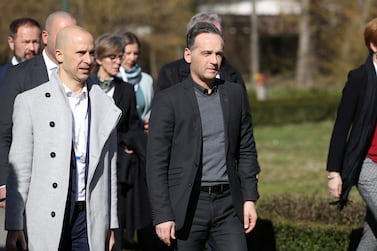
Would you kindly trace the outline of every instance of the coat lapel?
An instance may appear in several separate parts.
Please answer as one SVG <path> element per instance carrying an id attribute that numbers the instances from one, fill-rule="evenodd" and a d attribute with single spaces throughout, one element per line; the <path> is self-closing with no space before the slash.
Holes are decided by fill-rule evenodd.
<path id="1" fill-rule="evenodd" d="M 89 149 L 90 154 L 89 158 L 88 183 L 91 180 L 95 172 L 95 170 L 99 162 L 103 148 L 111 133 L 115 128 L 120 118 L 121 112 L 115 105 L 112 99 L 104 94 L 102 90 L 96 85 L 87 86 L 89 90 L 90 106 L 90 126 Z"/>
<path id="2" fill-rule="evenodd" d="M 224 128 L 225 144 L 225 151 L 227 154 L 228 150 L 228 146 L 229 140 L 228 142 L 229 130 L 229 119 L 230 111 L 229 98 L 225 88 L 224 82 L 222 82 L 218 84 L 218 91 L 220 96 L 220 100 L 222 108 L 224 124 Z"/>

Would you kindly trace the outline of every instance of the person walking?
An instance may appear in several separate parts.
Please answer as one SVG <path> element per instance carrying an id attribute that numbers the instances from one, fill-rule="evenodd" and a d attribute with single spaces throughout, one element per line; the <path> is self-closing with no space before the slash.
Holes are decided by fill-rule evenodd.
<path id="1" fill-rule="evenodd" d="M 328 178 L 328 190 L 331 195 L 339 200 L 335 202 L 342 208 L 347 204 L 350 191 L 354 184 L 356 185 L 360 194 L 367 206 L 367 209 L 362 237 L 357 250 L 377 250 L 377 199 L 375 195 L 377 188 L 377 132 L 376 128 L 377 114 L 377 76 L 377 18 L 373 18 L 366 26 L 364 30 L 364 42 L 369 51 L 369 54 L 364 64 L 348 73 L 348 78 L 343 90 L 330 142 L 327 164 Z"/>
<path id="2" fill-rule="evenodd" d="M 152 106 L 147 149 L 147 179 L 151 202 L 153 220 L 157 234 L 161 240 L 179 250 L 198 251 L 203 249 L 207 241 L 211 250 L 225 251 L 246 251 L 247 247 L 245 233 L 249 233 L 254 228 L 257 218 L 255 204 L 259 196 L 257 186 L 260 169 L 257 159 L 257 155 L 248 100 L 245 89 L 239 84 L 228 82 L 217 78 L 223 56 L 224 41 L 221 32 L 210 22 L 198 22 L 187 32 L 187 47 L 184 52 L 184 57 L 190 68 L 190 75 L 182 82 L 156 93 Z"/>
<path id="3" fill-rule="evenodd" d="M 18 95 L 15 101 L 13 120 L 13 138 L 9 155 L 10 171 L 7 184 L 8 193 L 6 207 L 7 250 L 18 250 L 18 244 L 24 250 L 62 250 L 82 251 L 111 249 L 114 243 L 114 229 L 118 228 L 116 177 L 116 151 L 117 145 L 115 128 L 122 113 L 97 85 L 89 85 L 87 81 L 93 61 L 94 47 L 93 38 L 91 34 L 79 26 L 69 26 L 59 31 L 56 40 L 56 58 L 60 68 L 53 70 L 49 81 L 33 89 Z"/>

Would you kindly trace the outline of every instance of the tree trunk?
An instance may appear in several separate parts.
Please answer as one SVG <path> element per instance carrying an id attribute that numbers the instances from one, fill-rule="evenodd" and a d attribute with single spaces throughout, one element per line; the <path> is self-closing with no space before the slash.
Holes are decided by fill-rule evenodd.
<path id="1" fill-rule="evenodd" d="M 259 46 L 258 25 L 258 19 L 256 9 L 256 1 L 258 0 L 251 0 L 251 4 L 252 8 L 250 19 L 251 30 L 250 35 L 250 50 L 251 54 L 250 57 L 251 70 L 250 79 L 250 83 L 253 87 L 254 86 L 256 85 L 255 76 L 259 73 L 260 69 L 259 62 Z"/>
<path id="2" fill-rule="evenodd" d="M 296 76 L 297 86 L 311 86 L 313 83 L 313 73 L 314 69 L 313 60 L 313 56 L 311 48 L 311 40 L 310 17 L 310 10 L 309 12 L 310 4 L 310 0 L 301 0 L 301 6 L 302 12 L 301 17 L 299 21 L 299 40 L 297 56 L 297 69 Z"/>

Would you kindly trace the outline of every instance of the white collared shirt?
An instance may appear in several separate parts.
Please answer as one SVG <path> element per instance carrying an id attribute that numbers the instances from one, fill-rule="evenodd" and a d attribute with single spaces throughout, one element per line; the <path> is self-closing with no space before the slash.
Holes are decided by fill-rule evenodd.
<path id="1" fill-rule="evenodd" d="M 46 50 L 45 48 L 42 52 L 42 55 L 45 62 L 46 67 L 48 74 L 50 80 L 51 78 L 52 69 L 57 68 L 58 68 L 58 65 L 51 60 L 47 55 L 45 50 Z"/>
<path id="2" fill-rule="evenodd" d="M 16 65 L 20 63 L 16 58 L 14 55 L 11 60 L 12 65 Z"/>
<path id="3" fill-rule="evenodd" d="M 77 192 L 77 196 L 76 201 L 85 201 L 86 178 L 87 158 L 88 128 L 88 90 L 85 84 L 80 94 L 76 94 L 63 84 L 65 91 L 67 97 L 72 111 L 72 123 L 73 121 L 72 129 L 72 133 L 74 150 L 76 157 L 76 162 Z"/>

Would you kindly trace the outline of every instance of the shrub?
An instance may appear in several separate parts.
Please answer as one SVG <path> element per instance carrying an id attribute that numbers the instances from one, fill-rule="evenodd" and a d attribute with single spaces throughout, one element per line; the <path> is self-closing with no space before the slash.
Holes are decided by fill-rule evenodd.
<path id="1" fill-rule="evenodd" d="M 296 98 L 276 100 L 269 100 L 261 102 L 250 100 L 251 107 L 254 125 L 280 125 L 290 123 L 298 123 L 310 121 L 321 121 L 329 119 L 334 120 L 339 102 L 339 97 L 323 97 L 321 98 Z"/>
<path id="2" fill-rule="evenodd" d="M 346 225 L 359 226 L 363 223 L 366 209 L 364 203 L 360 202 L 354 202 L 350 201 L 346 207 L 340 212 L 335 205 L 330 205 L 329 200 L 316 197 L 315 195 L 311 196 L 302 196 L 283 195 L 281 196 L 273 196 L 258 203 L 258 211 L 264 218 L 285 219 L 292 221 L 305 222 L 310 222 L 342 226 Z"/>
<path id="3" fill-rule="evenodd" d="M 365 205 L 361 202 L 351 203 L 340 212 L 335 206 L 329 205 L 329 201 L 315 196 L 298 196 L 284 195 L 267 198 L 258 203 L 258 210 L 260 218 L 254 231 L 249 235 L 248 240 L 249 249 L 254 250 L 273 251 L 277 250 L 282 251 L 300 251 L 305 250 L 312 251 L 327 250 L 331 251 L 338 250 L 355 250 L 361 234 L 361 225 L 364 219 L 365 209 Z"/>

